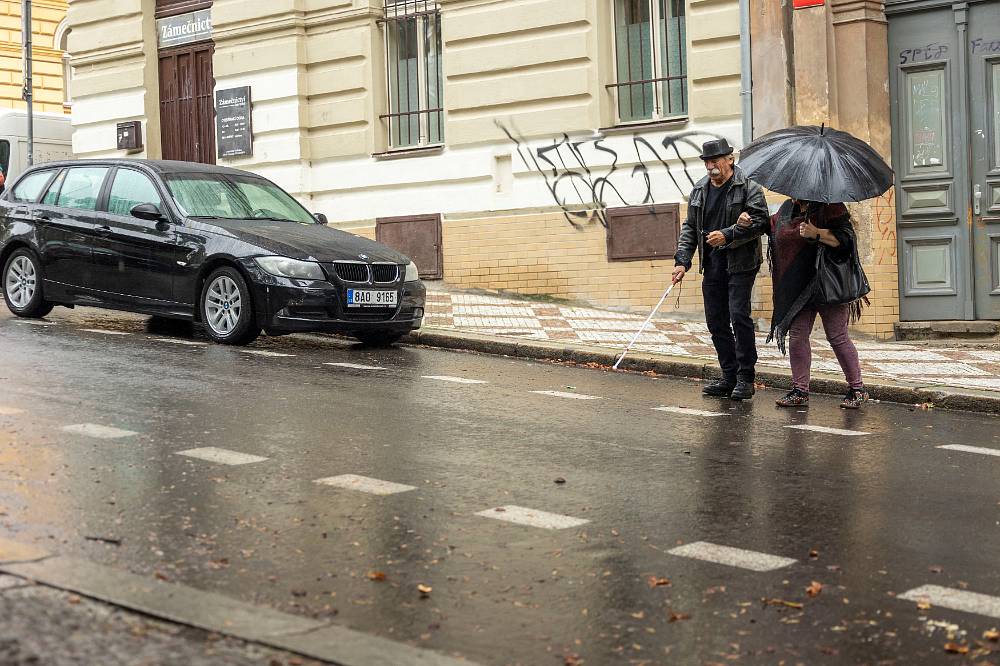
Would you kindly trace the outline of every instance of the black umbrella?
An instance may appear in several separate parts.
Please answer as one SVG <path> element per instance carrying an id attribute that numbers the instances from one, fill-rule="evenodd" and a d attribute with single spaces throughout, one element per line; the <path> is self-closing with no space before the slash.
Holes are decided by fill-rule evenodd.
<path id="1" fill-rule="evenodd" d="M 819 126 L 793 126 L 772 132 L 752 142 L 741 151 L 739 163 L 745 174 L 768 189 L 797 199 L 827 203 L 852 201 L 857 202 L 879 196 L 889 189 L 893 182 L 893 171 L 872 147 L 848 133 Z"/>

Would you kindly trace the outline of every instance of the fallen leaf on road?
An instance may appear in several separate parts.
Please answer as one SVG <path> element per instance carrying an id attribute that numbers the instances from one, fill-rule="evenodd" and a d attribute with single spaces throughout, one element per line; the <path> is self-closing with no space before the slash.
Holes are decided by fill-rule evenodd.
<path id="1" fill-rule="evenodd" d="M 691 618 L 690 614 L 677 612 L 670 610 L 668 617 L 668 623 L 672 623 L 678 621 L 687 620 Z"/>
<path id="2" fill-rule="evenodd" d="M 809 552 L 809 557 L 812 559 L 817 559 L 819 556 L 819 551 L 815 549 L 811 549 Z"/>
<path id="3" fill-rule="evenodd" d="M 804 607 L 802 603 L 798 602 L 793 602 L 775 598 L 765 600 L 766 605 L 772 605 L 783 606 L 796 609 L 801 609 Z"/>
<path id="4" fill-rule="evenodd" d="M 818 596 L 821 592 L 823 588 L 823 584 L 817 581 L 812 581 L 810 585 L 806 589 L 807 596 L 814 597 Z"/>
<path id="5" fill-rule="evenodd" d="M 67 602 L 74 605 L 81 603 L 81 599 L 79 596 L 75 595 L 71 595 L 67 598 Z"/>
<path id="6" fill-rule="evenodd" d="M 155 571 L 157 572 L 154 572 L 154 576 L 158 579 L 164 581 L 170 581 L 169 577 L 165 574 L 159 571 Z"/>
<path id="7" fill-rule="evenodd" d="M 417 588 L 423 598 L 431 594 L 433 587 L 422 584 L 417 584 Z"/>
<path id="8" fill-rule="evenodd" d="M 917 601 L 917 605 L 918 609 L 923 610 L 929 610 L 932 606 L 929 600 L 930 599 L 922 598 Z"/>
<path id="9" fill-rule="evenodd" d="M 632 613 L 630 614 L 632 618 L 637 619 L 643 619 L 645 616 L 644 611 L 637 611 L 639 612 Z"/>
<path id="10" fill-rule="evenodd" d="M 385 581 L 387 577 L 385 573 L 380 571 L 372 571 L 367 573 L 367 577 L 369 580 L 376 581 Z"/>
<path id="11" fill-rule="evenodd" d="M 965 645 L 957 644 L 953 642 L 948 642 L 943 647 L 946 652 L 957 654 L 967 654 L 969 651 L 969 647 Z"/>
<path id="12" fill-rule="evenodd" d="M 943 572 L 943 567 L 942 567 L 938 565 L 933 565 L 928 568 L 931 573 L 933 573 L 938 574 Z"/>
<path id="13" fill-rule="evenodd" d="M 664 578 L 653 576 L 649 576 L 648 583 L 651 588 L 666 586 L 670 586 L 671 582 L 668 578 Z"/>
<path id="14" fill-rule="evenodd" d="M 554 481 L 554 483 L 559 484 L 564 484 L 566 483 L 566 479 L 562 477 L 557 477 Z"/>
<path id="15" fill-rule="evenodd" d="M 983 633 L 983 638 L 990 641 L 995 642 L 1000 641 L 1000 632 L 995 628 L 991 628 L 993 629 L 988 630 Z"/>
<path id="16" fill-rule="evenodd" d="M 569 655 L 564 655 L 563 660 L 564 658 L 563 666 L 581 666 L 585 662 L 573 653 Z"/>

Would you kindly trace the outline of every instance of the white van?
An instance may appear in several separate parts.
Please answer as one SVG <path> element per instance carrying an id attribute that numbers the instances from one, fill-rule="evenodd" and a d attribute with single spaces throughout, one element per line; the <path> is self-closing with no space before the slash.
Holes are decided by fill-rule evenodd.
<path id="1" fill-rule="evenodd" d="M 72 159 L 72 129 L 70 115 L 35 112 L 33 120 L 33 130 L 34 136 L 33 155 L 35 164 L 59 160 Z M 0 167 L 8 183 L 12 183 L 27 167 L 27 111 L 19 109 L 0 109 Z"/>

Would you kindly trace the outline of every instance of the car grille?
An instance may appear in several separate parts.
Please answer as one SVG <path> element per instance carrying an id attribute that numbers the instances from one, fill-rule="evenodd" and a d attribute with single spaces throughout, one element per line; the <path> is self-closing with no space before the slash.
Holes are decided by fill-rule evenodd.
<path id="1" fill-rule="evenodd" d="M 391 283 L 397 281 L 399 274 L 399 267 L 394 264 L 373 264 L 371 267 L 375 283 Z"/>
<path id="2" fill-rule="evenodd" d="M 353 282 L 369 282 L 369 267 L 367 264 L 348 262 L 336 262 L 334 265 L 337 276 L 344 281 Z"/>

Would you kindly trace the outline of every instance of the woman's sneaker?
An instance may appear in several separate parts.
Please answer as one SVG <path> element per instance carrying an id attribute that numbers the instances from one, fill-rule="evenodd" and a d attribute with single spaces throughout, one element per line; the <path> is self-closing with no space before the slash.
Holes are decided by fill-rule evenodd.
<path id="1" fill-rule="evenodd" d="M 862 388 L 858 389 L 850 388 L 844 398 L 840 406 L 845 409 L 858 409 L 861 405 L 863 403 L 869 400 L 869 395 L 866 389 Z"/>
<path id="2" fill-rule="evenodd" d="M 776 404 L 781 407 L 793 407 L 807 405 L 809 400 L 809 395 L 808 393 L 797 388 L 794 388 L 784 396 L 776 400 Z"/>

